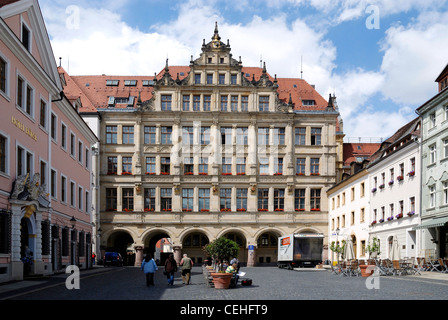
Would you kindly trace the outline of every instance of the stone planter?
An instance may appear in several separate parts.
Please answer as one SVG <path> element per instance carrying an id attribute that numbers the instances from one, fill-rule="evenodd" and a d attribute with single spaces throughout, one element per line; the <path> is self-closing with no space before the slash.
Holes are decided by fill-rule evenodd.
<path id="1" fill-rule="evenodd" d="M 368 277 L 372 275 L 374 271 L 374 265 L 361 265 L 359 266 L 360 268 L 362 277 Z M 366 268 L 371 267 L 368 269 Z"/>
<path id="2" fill-rule="evenodd" d="M 228 289 L 230 285 L 231 279 L 233 275 L 232 273 L 211 273 L 211 275 L 213 279 L 212 281 L 216 289 Z"/>

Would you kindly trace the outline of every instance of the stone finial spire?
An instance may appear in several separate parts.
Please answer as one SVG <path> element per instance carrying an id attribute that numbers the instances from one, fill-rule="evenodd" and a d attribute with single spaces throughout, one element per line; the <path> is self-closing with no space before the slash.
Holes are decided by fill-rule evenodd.
<path id="1" fill-rule="evenodd" d="M 221 40 L 221 36 L 220 38 L 218 30 L 218 24 L 216 20 L 215 25 L 215 27 L 214 34 L 212 38 L 212 40 L 216 41 L 220 41 Z"/>

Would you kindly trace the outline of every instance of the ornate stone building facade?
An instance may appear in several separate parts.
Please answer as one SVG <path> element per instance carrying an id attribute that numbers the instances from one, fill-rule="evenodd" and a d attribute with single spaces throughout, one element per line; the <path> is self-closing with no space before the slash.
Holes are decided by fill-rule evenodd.
<path id="1" fill-rule="evenodd" d="M 328 208 L 326 192 L 336 181 L 338 159 L 342 159 L 342 137 L 340 116 L 333 96 L 328 103 L 308 82 L 298 78 L 278 78 L 268 74 L 266 67 L 243 67 L 242 62 L 233 58 L 229 42 L 222 42 L 216 26 L 212 39 L 208 44 L 204 40 L 199 58 L 190 60 L 189 66 L 169 66 L 167 61 L 164 70 L 153 76 L 71 76 L 65 74 L 66 82 L 77 88 L 65 94 L 79 97 L 83 104 L 80 113 L 96 110 L 101 118 L 100 135 L 100 208 L 101 250 L 135 250 L 137 265 L 141 260 L 144 252 L 154 252 L 155 243 L 162 238 L 170 238 L 176 259 L 180 260 L 181 254 L 186 252 L 199 264 L 207 258 L 201 247 L 221 236 L 233 238 L 240 246 L 239 260 L 249 266 L 277 262 L 277 237 L 295 232 L 322 233 L 328 235 Z"/>

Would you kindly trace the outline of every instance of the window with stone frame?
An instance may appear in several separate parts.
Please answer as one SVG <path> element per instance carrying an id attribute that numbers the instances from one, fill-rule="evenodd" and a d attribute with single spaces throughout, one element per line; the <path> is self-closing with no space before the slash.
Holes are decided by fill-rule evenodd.
<path id="1" fill-rule="evenodd" d="M 172 188 L 161 188 L 160 190 L 161 208 L 162 211 L 171 211 L 172 207 Z"/>
<path id="2" fill-rule="evenodd" d="M 232 189 L 230 188 L 220 188 L 220 210 L 223 211 L 231 211 L 231 207 Z"/>
<path id="3" fill-rule="evenodd" d="M 144 191 L 144 211 L 154 211 L 155 209 L 155 203 L 156 189 L 154 188 L 145 188 Z"/>
<path id="4" fill-rule="evenodd" d="M 134 209 L 134 189 L 132 188 L 123 188 L 122 191 L 122 205 L 123 211 L 133 211 Z"/>
<path id="5" fill-rule="evenodd" d="M 268 211 L 269 190 L 268 188 L 259 188 L 258 191 L 258 211 Z"/>

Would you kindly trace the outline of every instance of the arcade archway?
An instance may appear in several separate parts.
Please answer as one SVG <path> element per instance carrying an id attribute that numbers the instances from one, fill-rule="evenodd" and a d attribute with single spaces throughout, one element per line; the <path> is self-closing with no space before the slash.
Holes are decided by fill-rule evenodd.
<path id="1" fill-rule="evenodd" d="M 195 264 L 202 264 L 208 258 L 205 253 L 203 249 L 205 245 L 209 244 L 209 238 L 204 234 L 200 232 L 193 232 L 188 234 L 183 238 L 182 243 L 182 252 L 187 254 L 191 258 Z"/>
<path id="2" fill-rule="evenodd" d="M 265 232 L 260 235 L 257 239 L 257 248 L 256 255 L 257 259 L 256 262 L 258 266 L 268 265 L 272 265 L 276 264 L 277 260 L 278 252 L 278 239 L 280 235 L 273 231 L 268 231 L 270 232 Z"/>
<path id="3" fill-rule="evenodd" d="M 132 236 L 128 233 L 124 231 L 116 231 L 110 235 L 107 241 L 106 252 L 116 252 L 120 253 L 124 261 L 124 265 L 133 266 L 135 262 L 135 252 L 131 249 L 134 242 Z"/>
<path id="4" fill-rule="evenodd" d="M 229 232 L 225 234 L 224 233 L 224 237 L 236 242 L 238 244 L 239 248 L 238 257 L 237 257 L 240 263 L 244 265 L 247 264 L 247 260 L 248 252 L 246 243 L 246 239 L 243 234 L 242 234 L 238 232 Z"/>
<path id="5" fill-rule="evenodd" d="M 144 255 L 143 258 L 149 252 L 156 262 L 160 265 L 164 265 L 165 260 L 168 258 L 169 254 L 173 253 L 172 244 L 171 246 L 170 237 L 167 233 L 162 231 L 155 233 L 153 233 L 145 238 L 144 243 L 144 247 L 143 251 Z"/>

